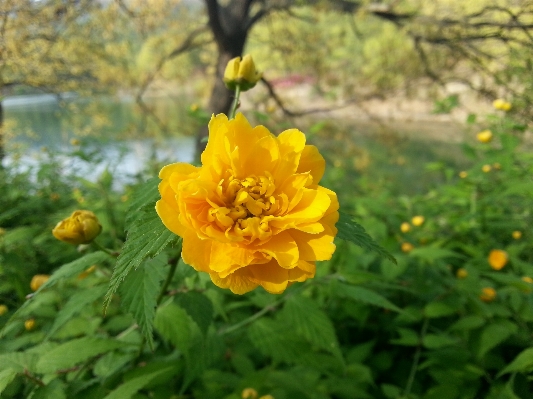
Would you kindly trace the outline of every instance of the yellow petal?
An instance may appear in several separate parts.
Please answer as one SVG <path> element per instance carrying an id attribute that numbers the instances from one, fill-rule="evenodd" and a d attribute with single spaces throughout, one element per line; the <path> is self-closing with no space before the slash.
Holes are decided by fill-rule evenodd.
<path id="1" fill-rule="evenodd" d="M 199 238 L 195 232 L 188 229 L 186 229 L 183 236 L 182 258 L 185 263 L 193 267 L 196 271 L 210 272 L 209 265 L 210 260 L 211 248 L 213 241 L 208 239 L 203 240 Z"/>
<path id="2" fill-rule="evenodd" d="M 163 223 L 169 230 L 178 235 L 182 237 L 185 233 L 185 228 L 179 220 L 179 213 L 175 207 L 171 206 L 168 202 L 163 199 L 156 202 L 156 211 Z"/>
<path id="3" fill-rule="evenodd" d="M 253 290 L 253 289 L 257 288 L 259 284 L 254 281 L 250 278 L 251 274 L 248 268 L 242 268 L 224 278 L 220 277 L 217 273 L 214 272 L 210 273 L 210 277 L 213 283 L 219 287 L 225 289 L 229 289 L 235 294 L 241 295 Z"/>
<path id="4" fill-rule="evenodd" d="M 334 243 L 334 235 L 327 226 L 324 232 L 317 234 L 310 234 L 293 229 L 292 228 L 289 232 L 297 244 L 300 256 L 300 259 L 307 261 L 316 261 L 329 260 L 334 252 L 336 247 Z"/>
<path id="5" fill-rule="evenodd" d="M 318 184 L 322 177 L 324 173 L 325 169 L 325 160 L 314 145 L 306 145 L 302 152 L 299 163 L 296 173 L 301 173 L 310 172 L 313 178 L 313 184 Z"/>
<path id="6" fill-rule="evenodd" d="M 264 244 L 255 247 L 255 249 L 271 256 L 276 259 L 281 267 L 286 268 L 291 268 L 297 265 L 299 257 L 298 247 L 291 235 L 284 231 L 273 236 Z"/>
<path id="7" fill-rule="evenodd" d="M 246 177 L 251 175 L 260 176 L 264 176 L 266 171 L 270 171 L 274 169 L 278 163 L 280 156 L 275 137 L 269 134 L 261 138 L 254 143 L 250 142 L 245 146 L 240 147 L 241 164 L 236 168 L 237 176 L 241 177 Z"/>
<path id="8" fill-rule="evenodd" d="M 278 147 L 279 147 L 280 161 L 277 167 L 273 173 L 273 175 L 276 181 L 283 181 L 296 172 L 299 164 L 302 152 L 304 150 L 306 139 L 304 134 L 300 131 L 296 129 L 290 129 L 283 132 L 277 137 Z"/>
<path id="9" fill-rule="evenodd" d="M 254 281 L 260 285 L 268 292 L 272 294 L 280 294 L 287 288 L 288 278 L 288 270 L 281 267 L 274 261 L 265 264 L 248 266 L 246 269 L 250 270 L 252 277 L 252 281 Z"/>

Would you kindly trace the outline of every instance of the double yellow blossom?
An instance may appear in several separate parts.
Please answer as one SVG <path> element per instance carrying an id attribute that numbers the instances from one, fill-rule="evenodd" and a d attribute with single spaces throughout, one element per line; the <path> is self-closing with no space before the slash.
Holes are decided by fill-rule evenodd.
<path id="1" fill-rule="evenodd" d="M 231 120 L 222 114 L 213 116 L 209 124 L 209 138 L 206 149 L 201 156 L 202 167 L 197 167 L 184 163 L 177 163 L 165 166 L 158 176 L 163 180 L 158 187 L 162 198 L 156 204 L 156 211 L 167 228 L 183 238 L 182 259 L 195 269 L 209 274 L 214 284 L 238 294 L 243 294 L 260 286 L 270 293 L 282 293 L 292 282 L 301 282 L 315 275 L 315 262 L 330 259 L 335 249 L 333 240 L 337 232 L 335 225 L 339 217 L 337 196 L 334 192 L 318 185 L 325 168 L 325 162 L 315 146 L 307 145 L 305 135 L 296 129 L 285 130 L 277 138 L 263 126 L 252 127 L 241 113 Z"/>
<path id="2" fill-rule="evenodd" d="M 498 110 L 508 111 L 512 108 L 512 104 L 502 99 L 495 99 L 493 103 L 493 107 Z"/>
<path id="3" fill-rule="evenodd" d="M 225 70 L 223 79 L 227 87 L 232 90 L 235 90 L 236 86 L 239 86 L 241 91 L 245 91 L 250 89 L 255 86 L 257 82 L 262 78 L 262 74 L 257 71 L 253 60 L 251 56 L 248 54 L 241 59 L 241 57 L 236 57 L 230 60 L 227 65 Z"/>
<path id="4" fill-rule="evenodd" d="M 76 245 L 89 243 L 100 234 L 102 228 L 96 216 L 93 212 L 85 210 L 77 210 L 69 217 L 58 223 L 52 231 L 53 235 L 59 240 Z"/>

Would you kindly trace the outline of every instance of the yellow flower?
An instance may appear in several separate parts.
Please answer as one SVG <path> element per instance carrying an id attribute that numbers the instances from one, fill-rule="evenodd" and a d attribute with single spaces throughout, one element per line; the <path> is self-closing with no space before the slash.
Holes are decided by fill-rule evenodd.
<path id="1" fill-rule="evenodd" d="M 492 169 L 491 165 L 487 164 L 486 164 L 482 166 L 482 171 L 485 173 L 489 173 Z"/>
<path id="2" fill-rule="evenodd" d="M 235 90 L 236 86 L 240 86 L 241 91 L 245 91 L 250 89 L 262 78 L 262 73 L 260 73 L 256 70 L 254 62 L 251 56 L 248 54 L 241 59 L 241 57 L 237 57 L 230 60 L 227 65 L 225 70 L 223 79 L 227 87 L 232 90 Z"/>
<path id="3" fill-rule="evenodd" d="M 0 236 L 3 236 L 6 232 L 6 230 L 5 229 L 0 227 Z"/>
<path id="4" fill-rule="evenodd" d="M 246 388 L 242 391 L 242 393 L 241 395 L 242 399 L 257 399 L 258 395 L 257 391 L 255 389 L 251 388 Z"/>
<path id="5" fill-rule="evenodd" d="M 419 216 L 414 216 L 411 221 L 414 226 L 420 226 L 424 223 L 425 219 L 423 216 L 417 215 Z"/>
<path id="6" fill-rule="evenodd" d="M 90 211 L 84 210 L 77 210 L 69 217 L 63 220 L 56 225 L 52 232 L 54 236 L 59 240 L 76 245 L 89 243 L 100 234 L 102 228 L 95 214 Z"/>
<path id="7" fill-rule="evenodd" d="M 501 168 L 501 164 L 497 162 L 493 164 L 492 167 L 497 170 L 500 170 Z"/>
<path id="8" fill-rule="evenodd" d="M 400 225 L 400 229 L 402 233 L 406 233 L 410 231 L 411 230 L 411 226 L 408 222 L 404 222 Z"/>
<path id="9" fill-rule="evenodd" d="M 477 140 L 482 143 L 489 143 L 491 140 L 492 142 L 493 135 L 491 131 L 489 130 L 485 130 L 480 132 L 477 134 Z"/>
<path id="10" fill-rule="evenodd" d="M 199 108 L 198 104 L 194 103 L 192 105 L 191 103 L 190 110 L 192 112 L 194 112 L 198 110 Z"/>
<path id="11" fill-rule="evenodd" d="M 1 316 L 7 313 L 8 311 L 8 307 L 6 305 L 2 304 L 0 306 L 0 316 Z"/>
<path id="12" fill-rule="evenodd" d="M 460 279 L 463 279 L 467 277 L 468 275 L 468 274 L 467 270 L 463 268 L 459 268 L 456 273 L 456 277 Z"/>
<path id="13" fill-rule="evenodd" d="M 27 331 L 30 331 L 34 329 L 36 325 L 36 323 L 34 319 L 32 318 L 33 319 L 29 319 L 24 322 L 24 326 Z"/>
<path id="14" fill-rule="evenodd" d="M 49 279 L 49 275 L 37 274 L 38 275 L 34 275 L 30 283 L 30 287 L 32 291 L 36 291 Z"/>
<path id="15" fill-rule="evenodd" d="M 183 238 L 182 259 L 198 271 L 209 273 L 214 284 L 238 294 L 243 294 L 260 286 L 270 293 L 282 293 L 291 283 L 315 277 L 315 261 L 330 259 L 335 249 L 333 240 L 337 232 L 335 225 L 339 217 L 337 195 L 318 184 L 325 170 L 325 162 L 315 146 L 305 144 L 305 135 L 296 129 L 285 130 L 277 138 L 263 126 L 252 127 L 240 112 L 232 121 L 222 114 L 213 116 L 209 124 L 209 138 L 207 146 L 201 157 L 202 167 L 196 167 L 182 162 L 165 166 L 158 176 L 163 180 L 158 187 L 162 198 L 156 203 L 156 211 L 167 228 Z"/>
<path id="16" fill-rule="evenodd" d="M 493 103 L 493 107 L 498 110 L 508 111 L 512 108 L 512 104 L 502 99 L 495 99 Z"/>
<path id="17" fill-rule="evenodd" d="M 527 283 L 532 284 L 533 284 L 533 280 L 532 278 L 528 276 L 525 276 L 521 278 L 521 280 Z"/>
<path id="18" fill-rule="evenodd" d="M 497 294 L 495 289 L 491 287 L 486 287 L 482 289 L 482 292 L 479 297 L 480 297 L 481 300 L 485 302 L 490 302 L 494 300 Z"/>
<path id="19" fill-rule="evenodd" d="M 517 230 L 512 232 L 512 236 L 515 240 L 519 240 L 522 236 L 522 232 Z"/>
<path id="20" fill-rule="evenodd" d="M 496 270 L 500 270 L 507 264 L 508 260 L 508 256 L 507 252 L 503 251 L 504 250 L 492 249 L 489 254 L 488 261 L 492 269 Z"/>
<path id="21" fill-rule="evenodd" d="M 414 247 L 411 243 L 407 242 L 405 242 L 401 244 L 401 250 L 406 253 L 412 252 L 411 251 L 415 248 Z"/>
<path id="22" fill-rule="evenodd" d="M 77 278 L 79 279 L 77 280 L 82 280 L 86 278 L 92 273 L 96 270 L 96 265 L 92 265 L 87 269 L 79 274 Z"/>
<path id="23" fill-rule="evenodd" d="M 269 395 L 264 395 L 259 398 L 260 399 L 275 399 L 272 395 L 268 394 Z"/>
<path id="24" fill-rule="evenodd" d="M 70 140 L 70 144 L 73 146 L 77 146 L 80 145 L 80 140 L 75 138 L 74 138 Z"/>
<path id="25" fill-rule="evenodd" d="M 469 174 L 465 171 L 461 171 L 460 173 L 459 171 L 459 177 L 463 179 L 467 177 L 468 175 Z"/>

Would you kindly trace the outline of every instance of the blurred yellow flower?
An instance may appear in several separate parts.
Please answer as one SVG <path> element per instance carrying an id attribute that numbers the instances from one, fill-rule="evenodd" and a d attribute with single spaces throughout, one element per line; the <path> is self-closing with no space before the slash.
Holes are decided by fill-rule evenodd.
<path id="1" fill-rule="evenodd" d="M 468 274 L 467 270 L 463 268 L 459 268 L 456 273 L 456 277 L 460 279 L 463 279 L 467 277 L 468 275 Z"/>
<path id="2" fill-rule="evenodd" d="M 27 331 L 30 331 L 34 329 L 36 325 L 36 323 L 34 319 L 32 318 L 33 319 L 29 319 L 24 322 L 24 326 Z"/>
<path id="3" fill-rule="evenodd" d="M 493 107 L 498 110 L 508 111 L 512 108 L 512 104 L 502 99 L 495 99 L 493 103 Z"/>
<path id="4" fill-rule="evenodd" d="M 165 166 L 158 176 L 163 180 L 158 187 L 162 198 L 156 203 L 156 211 L 167 228 L 183 238 L 182 259 L 198 271 L 209 273 L 214 284 L 238 294 L 243 294 L 261 285 L 267 292 L 279 294 L 295 281 L 301 282 L 315 276 L 315 262 L 330 259 L 335 249 L 333 241 L 337 231 L 335 224 L 339 218 L 337 197 L 334 192 L 318 185 L 325 168 L 325 162 L 315 146 L 305 144 L 305 135 L 296 129 L 286 130 L 276 137 L 263 126 L 251 127 L 245 117 L 240 113 L 230 120 L 223 114 L 213 116 L 209 124 L 209 141 L 201 157 L 202 167 L 196 167 L 182 162 Z"/>
<path id="5" fill-rule="evenodd" d="M 96 265 L 92 265 L 84 271 L 77 276 L 78 280 L 82 280 L 86 278 L 92 273 L 96 270 Z"/>
<path id="6" fill-rule="evenodd" d="M 486 164 L 482 166 L 482 171 L 485 173 L 489 173 L 492 169 L 491 165 L 487 164 Z"/>
<path id="7" fill-rule="evenodd" d="M 402 233 L 406 233 L 410 231 L 411 230 L 411 226 L 408 222 L 404 222 L 400 225 L 400 229 Z"/>
<path id="8" fill-rule="evenodd" d="M 459 171 L 459 177 L 463 179 L 467 177 L 468 175 L 469 174 L 465 171 L 461 171 L 460 173 Z"/>
<path id="9" fill-rule="evenodd" d="M 528 276 L 525 276 L 521 278 L 521 280 L 527 283 L 533 284 L 533 278 L 532 278 Z"/>
<path id="10" fill-rule="evenodd" d="M 1 316 L 7 313 L 8 311 L 8 307 L 6 305 L 2 304 L 0 306 L 0 316 Z"/>
<path id="11" fill-rule="evenodd" d="M 96 216 L 93 212 L 85 210 L 77 210 L 69 217 L 58 223 L 52 231 L 53 235 L 59 240 L 76 245 L 89 243 L 100 234 L 102 228 Z"/>
<path id="12" fill-rule="evenodd" d="M 38 275 L 34 275 L 30 283 L 30 287 L 32 291 L 36 291 L 48 280 L 50 276 L 48 275 L 40 274 L 36 274 Z"/>
<path id="13" fill-rule="evenodd" d="M 411 252 L 414 248 L 414 247 L 411 243 L 407 242 L 403 242 L 401 245 L 401 250 L 406 253 L 407 253 Z"/>
<path id="14" fill-rule="evenodd" d="M 482 292 L 479 297 L 480 297 L 481 300 L 485 302 L 489 302 L 493 301 L 496 297 L 497 294 L 495 289 L 491 287 L 486 287 L 482 289 Z"/>
<path id="15" fill-rule="evenodd" d="M 482 143 L 490 143 L 488 142 L 492 141 L 493 135 L 491 131 L 489 130 L 486 130 L 479 132 L 476 137 L 477 137 L 477 140 Z"/>
<path id="16" fill-rule="evenodd" d="M 242 391 L 242 393 L 241 395 L 242 399 L 257 399 L 258 395 L 257 391 L 255 389 L 251 388 L 246 388 Z"/>
<path id="17" fill-rule="evenodd" d="M 74 138 L 70 140 L 70 144 L 73 146 L 77 146 L 80 145 L 80 141 L 81 140 L 77 139 Z"/>
<path id="18" fill-rule="evenodd" d="M 513 239 L 517 240 L 521 239 L 522 235 L 522 232 L 517 230 L 518 231 L 513 231 L 512 234 Z"/>
<path id="19" fill-rule="evenodd" d="M 5 229 L 0 227 L 0 236 L 3 236 L 6 232 L 6 230 Z"/>
<path id="20" fill-rule="evenodd" d="M 51 193 L 50 196 L 50 198 L 52 201 L 56 201 L 60 199 L 60 195 L 57 193 Z"/>
<path id="21" fill-rule="evenodd" d="M 240 86 L 241 91 L 245 91 L 251 89 L 262 78 L 262 74 L 257 71 L 253 60 L 251 56 L 248 54 L 241 59 L 241 57 L 237 57 L 230 60 L 227 65 L 225 70 L 223 79 L 227 87 L 232 90 L 235 90 L 236 86 Z"/>
<path id="22" fill-rule="evenodd" d="M 493 164 L 492 167 L 497 170 L 500 170 L 501 168 L 501 164 L 497 162 Z"/>
<path id="23" fill-rule="evenodd" d="M 264 395 L 259 398 L 260 399 L 275 399 L 272 395 L 268 394 L 269 395 Z"/>
<path id="24" fill-rule="evenodd" d="M 190 110 L 190 111 L 194 112 L 198 110 L 199 108 L 198 104 L 194 103 L 192 105 L 191 103 Z"/>
<path id="25" fill-rule="evenodd" d="M 423 216 L 417 215 L 419 216 L 414 216 L 411 221 L 414 226 L 420 226 L 424 223 L 425 219 Z"/>
<path id="26" fill-rule="evenodd" d="M 508 255 L 505 251 L 497 249 L 492 249 L 489 254 L 488 261 L 492 269 L 496 270 L 500 270 L 507 264 L 508 260 Z"/>

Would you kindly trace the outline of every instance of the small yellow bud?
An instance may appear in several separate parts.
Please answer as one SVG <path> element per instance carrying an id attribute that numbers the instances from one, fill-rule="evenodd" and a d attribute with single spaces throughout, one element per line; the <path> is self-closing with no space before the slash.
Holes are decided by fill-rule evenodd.
<path id="1" fill-rule="evenodd" d="M 512 108 L 512 104 L 502 99 L 495 99 L 493 103 L 493 107 L 498 110 L 508 111 Z"/>
<path id="2" fill-rule="evenodd" d="M 492 166 L 488 164 L 486 164 L 482 166 L 482 170 L 484 173 L 488 173 L 492 170 Z"/>
<path id="3" fill-rule="evenodd" d="M 51 193 L 50 196 L 50 198 L 52 201 L 56 201 L 60 199 L 60 195 L 57 193 Z"/>
<path id="4" fill-rule="evenodd" d="M 469 174 L 465 171 L 461 171 L 460 173 L 459 171 L 459 177 L 463 179 L 467 177 L 468 175 Z"/>
<path id="5" fill-rule="evenodd" d="M 34 292 L 38 290 L 49 278 L 51 276 L 42 274 L 36 274 L 38 275 L 34 275 L 30 283 L 30 287 Z"/>
<path id="6" fill-rule="evenodd" d="M 255 389 L 251 388 L 246 388 L 242 391 L 242 393 L 241 395 L 242 399 L 257 399 L 258 395 L 257 391 Z"/>
<path id="7" fill-rule="evenodd" d="M 501 168 L 501 164 L 497 162 L 493 164 L 492 167 L 496 170 L 500 170 Z"/>
<path id="8" fill-rule="evenodd" d="M 420 226 L 424 223 L 425 219 L 423 216 L 417 215 L 419 216 L 414 216 L 411 221 L 414 226 Z"/>
<path id="9" fill-rule="evenodd" d="M 269 395 L 264 395 L 259 398 L 260 399 L 275 399 L 272 395 L 268 394 Z"/>
<path id="10" fill-rule="evenodd" d="M 532 278 L 528 276 L 525 276 L 521 278 L 521 280 L 527 283 L 532 284 L 533 284 L 533 278 Z"/>
<path id="11" fill-rule="evenodd" d="M 33 319 L 29 319 L 24 322 L 24 326 L 27 331 L 30 331 L 34 329 L 36 325 L 36 323 L 34 319 L 32 318 Z"/>
<path id="12" fill-rule="evenodd" d="M 86 278 L 92 273 L 96 270 L 96 265 L 93 265 L 78 275 L 78 280 L 82 280 Z"/>
<path id="13" fill-rule="evenodd" d="M 6 232 L 6 230 L 5 229 L 0 227 L 0 237 L 4 235 Z"/>
<path id="14" fill-rule="evenodd" d="M 463 268 L 459 268 L 456 273 L 456 277 L 459 279 L 463 279 L 467 277 L 468 275 L 468 274 L 467 270 Z"/>
<path id="15" fill-rule="evenodd" d="M 402 252 L 408 253 L 412 251 L 414 248 L 414 247 L 411 243 L 407 242 L 405 242 L 401 244 L 401 248 Z"/>
<path id="16" fill-rule="evenodd" d="M 522 237 L 522 232 L 517 230 L 518 231 L 513 231 L 512 234 L 513 239 L 518 240 Z"/>
<path id="17" fill-rule="evenodd" d="M 482 289 L 482 292 L 479 297 L 480 297 L 481 300 L 485 302 L 489 302 L 493 301 L 496 297 L 496 291 L 494 288 L 490 287 L 486 287 Z"/>
<path id="18" fill-rule="evenodd" d="M 411 226 L 408 222 L 404 222 L 400 225 L 400 229 L 402 233 L 406 233 L 410 231 L 411 230 Z"/>
<path id="19" fill-rule="evenodd" d="M 77 146 L 80 145 L 80 141 L 81 140 L 77 139 L 74 138 L 70 140 L 70 144 L 73 146 Z"/>
<path id="20" fill-rule="evenodd" d="M 59 240 L 76 245 L 89 243 L 100 234 L 102 228 L 96 216 L 93 212 L 85 210 L 77 210 L 69 217 L 58 223 L 52 231 L 53 235 Z"/>
<path id="21" fill-rule="evenodd" d="M 8 312 L 8 307 L 6 305 L 2 304 L 0 306 L 0 316 L 2 316 Z"/>
<path id="22" fill-rule="evenodd" d="M 262 78 L 262 74 L 257 71 L 253 60 L 251 56 L 248 54 L 241 59 L 241 57 L 237 57 L 230 60 L 227 65 L 225 70 L 223 79 L 227 87 L 231 90 L 235 90 L 236 86 L 240 86 L 241 91 L 245 91 L 250 89 L 255 86 L 257 82 Z"/>
<path id="23" fill-rule="evenodd" d="M 197 111 L 199 108 L 199 106 L 195 103 L 190 106 L 190 111 L 193 112 Z"/>
<path id="24" fill-rule="evenodd" d="M 491 131 L 489 130 L 485 130 L 480 132 L 477 134 L 477 140 L 482 143 L 489 143 L 491 140 L 492 142 L 493 135 Z"/>
<path id="25" fill-rule="evenodd" d="M 489 254 L 488 261 L 492 269 L 496 270 L 500 270 L 507 264 L 508 260 L 508 255 L 506 251 L 501 250 L 497 249 L 492 249 Z"/>

